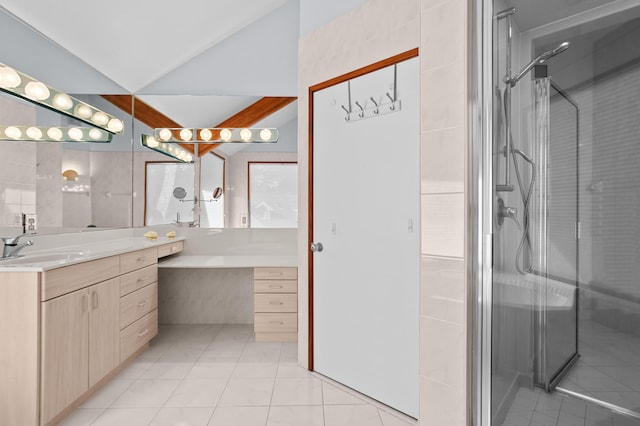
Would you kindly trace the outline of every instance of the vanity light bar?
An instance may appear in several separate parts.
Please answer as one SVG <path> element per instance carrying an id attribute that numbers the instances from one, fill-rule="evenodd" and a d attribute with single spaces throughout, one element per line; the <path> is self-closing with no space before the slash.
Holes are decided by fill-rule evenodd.
<path id="1" fill-rule="evenodd" d="M 177 160 L 182 162 L 189 163 L 193 162 L 193 155 L 187 151 L 180 147 L 176 145 L 159 141 L 153 136 L 143 134 L 141 137 L 141 142 L 142 146 L 146 147 L 163 154 L 171 157 Z"/>
<path id="2" fill-rule="evenodd" d="M 113 134 L 123 133 L 124 128 L 124 122 L 116 117 L 64 93 L 4 64 L 0 63 L 0 90 L 36 104 L 73 118 Z"/>
<path id="3" fill-rule="evenodd" d="M 97 128 L 65 126 L 12 126 L 0 125 L 0 141 L 31 141 L 54 142 L 81 142 L 110 143 L 112 139 L 112 134 Z"/>
<path id="4" fill-rule="evenodd" d="M 162 142 L 183 143 L 277 143 L 279 135 L 278 129 L 274 128 L 156 128 L 153 133 L 153 137 Z"/>

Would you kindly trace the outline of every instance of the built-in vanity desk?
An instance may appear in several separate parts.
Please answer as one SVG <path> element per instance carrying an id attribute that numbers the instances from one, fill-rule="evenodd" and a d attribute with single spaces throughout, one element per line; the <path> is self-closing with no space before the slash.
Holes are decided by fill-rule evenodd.
<path id="1" fill-rule="evenodd" d="M 0 336 L 2 343 L 0 354 L 0 424 L 21 426 L 54 424 L 143 352 L 158 329 L 157 298 L 157 266 L 158 258 L 181 252 L 184 246 L 183 238 L 150 240 L 134 237 L 77 247 L 70 251 L 50 250 L 44 253 L 35 252 L 18 259 L 0 261 Z"/>

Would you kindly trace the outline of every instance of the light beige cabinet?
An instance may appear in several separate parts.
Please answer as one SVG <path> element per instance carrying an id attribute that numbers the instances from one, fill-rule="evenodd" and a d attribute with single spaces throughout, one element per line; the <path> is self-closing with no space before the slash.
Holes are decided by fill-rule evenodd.
<path id="1" fill-rule="evenodd" d="M 168 255 L 182 250 L 182 242 L 173 242 L 165 245 L 104 258 L 41 272 L 0 272 L 0 338 L 4 348 L 0 353 L 0 424 L 4 426 L 29 426 L 55 424 L 122 369 L 145 349 L 150 339 L 157 334 L 157 261 L 159 254 Z"/>
<path id="2" fill-rule="evenodd" d="M 254 268 L 254 329 L 256 341 L 286 342 L 297 341 L 297 268 Z"/>

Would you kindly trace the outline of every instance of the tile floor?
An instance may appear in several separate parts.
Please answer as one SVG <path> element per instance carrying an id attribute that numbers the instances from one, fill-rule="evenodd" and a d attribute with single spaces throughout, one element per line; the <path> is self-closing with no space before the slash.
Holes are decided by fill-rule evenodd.
<path id="1" fill-rule="evenodd" d="M 402 426 L 417 425 L 416 421 L 327 379 L 297 366 L 297 343 L 255 343 L 251 326 L 190 325 L 186 326 L 164 326 L 145 353 L 62 422 L 64 426 L 108 425 L 127 426 L 149 425 L 212 426 Z"/>
<path id="2" fill-rule="evenodd" d="M 579 345 L 580 359 L 564 380 L 560 383 L 559 388 L 563 388 L 601 400 L 640 413 L 640 337 L 621 332 L 592 321 L 582 320 L 580 324 L 579 335 Z M 640 420 L 616 414 L 607 409 L 558 393 L 549 394 L 539 389 L 531 390 L 521 387 L 502 426 L 640 426 Z"/>
<path id="3" fill-rule="evenodd" d="M 592 321 L 581 321 L 579 332 L 579 351 L 581 356 L 576 365 L 559 386 L 636 412 L 640 414 L 640 337 L 616 330 Z"/>

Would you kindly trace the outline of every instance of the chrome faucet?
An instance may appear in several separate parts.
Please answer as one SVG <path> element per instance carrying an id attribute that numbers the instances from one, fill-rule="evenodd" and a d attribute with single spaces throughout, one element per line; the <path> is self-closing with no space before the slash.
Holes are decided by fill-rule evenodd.
<path id="1" fill-rule="evenodd" d="M 19 244 L 19 240 L 24 234 L 13 237 L 8 237 L 0 238 L 4 244 L 2 255 L 2 258 L 13 258 L 18 256 L 18 254 L 24 247 L 33 245 L 33 240 L 28 240 L 27 242 Z"/>

